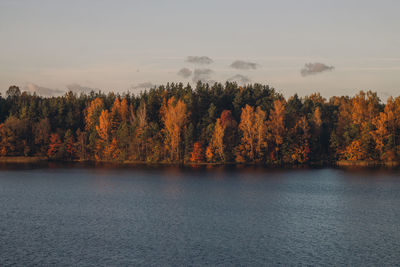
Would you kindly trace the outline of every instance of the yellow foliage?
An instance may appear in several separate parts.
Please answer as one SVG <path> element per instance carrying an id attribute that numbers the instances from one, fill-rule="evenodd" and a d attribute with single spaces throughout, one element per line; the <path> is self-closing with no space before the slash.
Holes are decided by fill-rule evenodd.
<path id="1" fill-rule="evenodd" d="M 188 116 L 187 111 L 186 105 L 183 101 L 179 100 L 175 101 L 175 97 L 171 97 L 168 101 L 166 105 L 162 107 L 161 112 L 162 116 L 162 120 L 164 124 L 164 129 L 165 137 L 164 143 L 166 148 L 170 153 L 170 160 L 175 161 L 180 160 L 180 145 L 182 137 L 183 128 L 187 121 Z"/>

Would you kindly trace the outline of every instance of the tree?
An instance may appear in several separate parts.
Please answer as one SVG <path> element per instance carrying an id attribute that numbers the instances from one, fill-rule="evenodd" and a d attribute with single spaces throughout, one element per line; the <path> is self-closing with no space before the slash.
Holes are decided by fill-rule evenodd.
<path id="1" fill-rule="evenodd" d="M 7 97 L 11 98 L 15 98 L 21 96 L 21 92 L 18 86 L 13 85 L 11 86 L 10 86 L 8 90 L 6 92 Z"/>
<path id="2" fill-rule="evenodd" d="M 90 130 L 98 123 L 99 117 L 104 107 L 104 103 L 102 99 L 98 97 L 91 101 L 86 110 L 86 114 L 85 119 L 86 127 L 85 125 L 86 130 Z"/>
<path id="3" fill-rule="evenodd" d="M 52 133 L 50 136 L 50 141 L 49 148 L 47 154 L 50 159 L 60 159 L 61 157 L 62 156 L 60 152 L 61 152 L 62 143 L 60 139 L 60 136 L 56 133 Z"/>
<path id="4" fill-rule="evenodd" d="M 360 140 L 355 140 L 348 146 L 346 148 L 342 153 L 344 159 L 355 161 L 356 160 L 364 160 L 366 157 L 366 151 L 364 150 Z"/>
<path id="5" fill-rule="evenodd" d="M 82 131 L 79 128 L 76 132 L 77 140 L 75 147 L 76 147 L 77 153 L 77 157 L 81 160 L 86 160 L 87 158 L 87 147 L 86 149 L 87 143 L 87 137 L 86 132 Z"/>
<path id="6" fill-rule="evenodd" d="M 148 148 L 148 142 L 149 134 L 148 136 L 149 131 L 148 130 L 149 126 L 147 118 L 146 108 L 146 104 L 142 102 L 136 113 L 135 120 L 135 125 L 136 125 L 134 137 L 131 144 L 134 148 L 133 159 L 138 160 L 145 160 L 147 156 Z"/>
<path id="7" fill-rule="evenodd" d="M 104 156 L 107 160 L 120 161 L 123 159 L 122 156 L 122 151 L 119 149 L 117 139 L 115 138 L 113 138 L 110 144 L 104 148 Z"/>
<path id="8" fill-rule="evenodd" d="M 207 160 L 210 162 L 225 162 L 225 159 L 226 160 L 224 151 L 225 149 L 224 140 L 225 128 L 222 124 L 220 119 L 218 118 L 215 124 L 214 131 L 211 141 L 208 147 L 207 146 L 206 154 Z"/>
<path id="9" fill-rule="evenodd" d="M 104 149 L 108 149 L 108 147 L 110 143 L 111 132 L 112 126 L 110 113 L 106 110 L 102 110 L 101 114 L 99 118 L 99 125 L 96 125 L 96 129 L 98 136 L 97 144 L 96 147 L 95 156 L 97 160 L 102 160 L 104 155 L 103 154 Z M 105 154 L 107 160 L 111 159 L 107 156 L 110 154 Z"/>
<path id="10" fill-rule="evenodd" d="M 380 112 L 377 116 L 373 118 L 372 123 L 375 129 L 375 130 L 371 132 L 373 138 L 376 145 L 374 146 L 379 154 L 379 158 L 383 161 L 391 161 L 395 160 L 396 156 L 396 147 L 395 143 L 396 139 L 395 137 L 396 133 L 395 110 L 395 106 L 393 100 L 393 98 L 389 98 L 383 112 Z"/>
<path id="11" fill-rule="evenodd" d="M 294 136 L 296 137 L 296 141 L 292 145 L 291 151 L 292 149 L 291 157 L 292 163 L 303 164 L 309 161 L 310 157 L 310 148 L 309 144 L 310 142 L 309 140 L 311 136 L 309 124 L 306 118 L 307 117 L 302 116 L 297 122 L 296 125 L 293 130 L 294 130 Z"/>
<path id="12" fill-rule="evenodd" d="M 242 87 L 228 81 L 225 85 L 219 83 L 209 84 L 199 82 L 194 89 L 181 83 L 171 83 L 153 88 L 137 95 L 94 92 L 79 95 L 69 92 L 63 96 L 46 98 L 27 92 L 21 92 L 17 86 L 11 86 L 4 97 L 0 96 L 0 156 L 42 156 L 50 154 L 52 159 L 75 160 L 125 160 L 155 162 L 166 161 L 177 162 L 202 161 L 204 156 L 208 162 L 240 162 L 278 164 L 302 164 L 344 159 L 373 161 L 382 163 L 400 160 L 400 97 L 389 99 L 383 104 L 374 92 L 360 92 L 353 97 L 345 96 L 334 96 L 327 101 L 318 93 L 303 97 L 295 95 L 287 100 L 267 85 L 251 84 Z M 49 139 L 53 131 L 53 140 Z M 58 134 L 58 141 L 54 134 Z"/>
<path id="13" fill-rule="evenodd" d="M 254 108 L 248 105 L 246 105 L 242 110 L 240 123 L 239 128 L 242 133 L 242 136 L 237 155 L 237 161 L 242 162 L 248 161 L 253 162 L 262 162 L 264 159 L 264 154 L 266 147 L 267 142 L 266 139 L 266 127 L 265 120 L 266 114 L 259 106 L 254 112 Z"/>
<path id="14" fill-rule="evenodd" d="M 273 108 L 270 113 L 269 118 L 267 122 L 268 132 L 268 139 L 270 142 L 272 150 L 271 157 L 271 161 L 280 160 L 280 156 L 279 154 L 281 145 L 282 145 L 284 140 L 284 136 L 286 129 L 284 124 L 285 108 L 285 100 L 278 99 L 273 102 Z"/>
<path id="15" fill-rule="evenodd" d="M 64 138 L 64 145 L 65 157 L 66 159 L 71 160 L 76 159 L 77 155 L 77 152 L 75 140 L 72 132 L 69 128 L 65 133 Z"/>
<path id="16" fill-rule="evenodd" d="M 171 97 L 168 101 L 166 105 L 163 106 L 161 113 L 164 126 L 163 133 L 164 131 L 165 137 L 164 143 L 166 149 L 170 154 L 169 158 L 172 162 L 176 161 L 180 161 L 182 158 L 181 151 L 182 153 L 181 145 L 182 135 L 188 116 L 186 106 L 184 102 L 180 100 L 175 101 L 175 97 Z"/>
<path id="17" fill-rule="evenodd" d="M 235 153 L 234 148 L 236 147 L 237 143 L 237 123 L 235 119 L 233 118 L 232 113 L 230 110 L 223 110 L 220 117 L 220 121 L 221 125 L 224 129 L 223 139 L 224 147 L 224 161 L 229 162 L 235 161 L 234 160 Z"/>
<path id="18" fill-rule="evenodd" d="M 192 154 L 190 160 L 192 162 L 199 163 L 204 161 L 204 152 L 202 146 L 200 142 L 195 142 L 193 146 L 193 149 Z"/>
<path id="19" fill-rule="evenodd" d="M 9 116 L 6 120 L 0 127 L 0 149 L 3 155 L 12 156 L 20 156 L 22 155 L 27 156 L 30 150 L 30 148 L 28 144 L 30 140 L 28 125 L 29 124 L 27 120 L 21 120 L 14 116 Z"/>
<path id="20" fill-rule="evenodd" d="M 49 144 L 49 140 L 51 128 L 50 122 L 48 118 L 43 118 L 45 119 L 42 119 L 38 122 L 34 124 L 33 128 L 34 140 L 35 145 L 39 148 L 36 149 L 38 155 L 43 156 L 47 154 L 47 148 Z"/>

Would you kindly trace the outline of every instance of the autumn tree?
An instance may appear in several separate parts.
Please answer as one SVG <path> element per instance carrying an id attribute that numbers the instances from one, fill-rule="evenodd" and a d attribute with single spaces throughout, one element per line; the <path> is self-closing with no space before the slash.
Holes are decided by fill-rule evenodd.
<path id="1" fill-rule="evenodd" d="M 88 131 L 92 129 L 98 123 L 99 117 L 104 107 L 104 103 L 102 99 L 98 97 L 96 98 L 90 102 L 86 110 L 85 123 L 86 123 L 85 128 Z"/>
<path id="2" fill-rule="evenodd" d="M 264 158 L 265 151 L 267 143 L 266 139 L 267 137 L 267 131 L 265 120 L 266 114 L 259 106 L 254 112 L 254 108 L 248 105 L 246 105 L 242 110 L 240 123 L 239 128 L 242 134 L 242 136 L 237 155 L 237 161 L 240 162 L 250 161 L 251 162 L 263 162 Z"/>
<path id="3" fill-rule="evenodd" d="M 280 148 L 283 143 L 286 130 L 284 122 L 285 114 L 285 101 L 280 99 L 276 99 L 273 104 L 273 108 L 270 113 L 269 118 L 267 122 L 268 132 L 268 139 L 271 145 L 271 160 L 273 161 L 280 160 Z"/>
<path id="4" fill-rule="evenodd" d="M 98 136 L 98 138 L 96 146 L 95 156 L 97 160 L 101 160 L 104 159 L 108 160 L 110 159 L 109 154 L 105 154 L 103 153 L 105 149 L 108 151 L 108 146 L 110 145 L 111 129 L 112 129 L 111 118 L 110 113 L 106 110 L 102 110 L 101 114 L 99 118 L 99 125 L 96 125 L 96 129 Z M 102 157 L 106 155 L 106 158 Z"/>
<path id="5" fill-rule="evenodd" d="M 55 133 L 52 133 L 50 136 L 50 141 L 48 150 L 47 155 L 50 159 L 59 159 L 62 157 L 62 153 L 61 149 L 62 147 L 62 143 L 59 134 Z"/>
<path id="6" fill-rule="evenodd" d="M 396 111 L 396 107 L 393 98 L 389 98 L 383 112 L 380 112 L 377 116 L 373 118 L 372 123 L 375 129 L 371 133 L 375 141 L 376 149 L 379 154 L 379 158 L 384 161 L 391 161 L 395 160 L 397 155 L 396 146 L 396 117 L 395 115 Z"/>
<path id="7" fill-rule="evenodd" d="M 195 142 L 193 146 L 193 149 L 191 155 L 190 161 L 192 162 L 199 163 L 204 161 L 204 151 L 200 142 Z"/>
<path id="8" fill-rule="evenodd" d="M 204 152 L 207 162 L 243 162 L 277 164 L 301 164 L 342 160 L 358 160 L 373 161 L 377 163 L 396 162 L 400 160 L 400 97 L 389 99 L 383 104 L 374 92 L 360 92 L 354 96 L 335 96 L 326 101 L 318 92 L 304 97 L 295 95 L 286 100 L 270 86 L 257 84 L 242 86 L 230 82 L 210 84 L 200 82 L 194 87 L 180 83 L 170 83 L 152 88 L 139 94 L 123 94 L 94 92 L 78 94 L 69 92 L 62 96 L 45 98 L 28 92 L 21 92 L 17 86 L 11 86 L 4 97 L 0 95 L 0 156 L 36 156 L 47 155 L 50 149 L 50 157 L 66 160 L 125 160 L 153 162 L 168 161 L 181 162 L 200 161 Z M 54 136 L 51 144 L 50 135 L 51 131 L 58 134 L 62 146 Z"/>
<path id="9" fill-rule="evenodd" d="M 77 138 L 75 146 L 77 153 L 77 157 L 81 160 L 86 160 L 87 158 L 87 149 L 86 138 L 87 140 L 86 132 L 82 131 L 79 128 L 76 132 L 76 136 Z"/>
<path id="10" fill-rule="evenodd" d="M 206 150 L 206 157 L 208 162 L 225 162 L 226 160 L 224 150 L 225 152 L 224 137 L 225 132 L 225 128 L 222 124 L 220 118 L 218 118 L 215 124 L 214 130 L 211 141 L 209 145 Z"/>
<path id="11" fill-rule="evenodd" d="M 69 160 L 71 160 L 76 159 L 77 155 L 77 152 L 75 139 L 71 130 L 69 130 L 71 129 L 67 130 L 64 136 L 64 151 L 65 155 L 64 157 Z"/>
<path id="12" fill-rule="evenodd" d="M 165 135 L 164 144 L 166 149 L 169 153 L 169 158 L 172 162 L 176 161 L 180 161 L 182 158 L 182 150 L 181 146 L 184 127 L 187 121 L 188 116 L 187 112 L 186 105 L 183 101 L 179 100 L 175 101 L 175 97 L 171 97 L 168 101 L 166 105 L 164 105 L 161 111 L 162 119 L 164 126 L 163 131 Z"/>
<path id="13" fill-rule="evenodd" d="M 118 145 L 117 139 L 115 138 L 113 138 L 109 145 L 105 146 L 103 152 L 104 158 L 108 160 L 119 161 L 120 161 L 123 159 L 122 154 L 122 152 Z"/>
<path id="14" fill-rule="evenodd" d="M 303 164 L 309 161 L 311 149 L 310 151 L 310 137 L 311 137 L 309 124 L 305 116 L 302 116 L 297 122 L 293 130 L 292 128 L 292 131 L 294 131 L 294 136 L 297 136 L 296 140 L 293 145 L 292 143 L 291 150 L 291 157 L 292 163 L 301 164 Z"/>
<path id="15" fill-rule="evenodd" d="M 134 119 L 135 128 L 134 137 L 131 144 L 132 146 L 133 154 L 132 156 L 134 160 L 145 160 L 147 156 L 149 148 L 149 125 L 147 117 L 147 111 L 145 103 L 141 103 L 135 115 L 133 115 Z"/>
<path id="16" fill-rule="evenodd" d="M 220 123 L 224 130 L 223 138 L 224 148 L 224 161 L 231 162 L 235 161 L 234 160 L 235 154 L 235 150 L 234 150 L 237 144 L 237 123 L 235 119 L 233 118 L 232 111 L 230 110 L 223 110 L 220 117 Z"/>
<path id="17" fill-rule="evenodd" d="M 0 150 L 3 155 L 12 156 L 21 156 L 19 155 L 27 156 L 31 150 L 28 145 L 30 136 L 29 137 L 28 121 L 19 119 L 15 116 L 11 116 L 6 119 L 6 121 L 0 125 Z"/>
<path id="18" fill-rule="evenodd" d="M 50 122 L 48 118 L 43 118 L 45 119 L 42 119 L 38 122 L 34 124 L 33 129 L 34 138 L 34 142 L 37 147 L 37 155 L 43 156 L 47 154 L 47 148 L 49 144 L 49 140 L 51 128 Z"/>

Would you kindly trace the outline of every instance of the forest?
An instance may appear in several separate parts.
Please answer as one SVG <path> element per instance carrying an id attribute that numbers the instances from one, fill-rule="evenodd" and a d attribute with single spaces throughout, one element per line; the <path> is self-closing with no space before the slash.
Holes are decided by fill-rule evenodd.
<path id="1" fill-rule="evenodd" d="M 136 94 L 126 93 L 122 94 L 94 92 L 88 94 L 68 92 L 59 97 L 43 97 L 20 90 L 17 86 L 10 86 L 5 96 L 0 96 L 0 157 L 42 157 L 49 160 L 76 161 L 99 161 L 193 164 L 214 163 L 218 164 L 236 163 L 270 165 L 333 164 L 342 161 L 398 162 L 400 158 L 400 97 L 389 97 L 385 103 L 380 100 L 375 92 L 360 92 L 354 96 L 334 96 L 327 100 L 318 93 L 303 97 L 296 95 L 286 99 L 273 88 L 266 85 L 256 84 L 244 86 L 229 82 L 224 84 L 216 83 L 212 85 L 199 82 L 195 87 L 178 83 L 170 83 Z"/>

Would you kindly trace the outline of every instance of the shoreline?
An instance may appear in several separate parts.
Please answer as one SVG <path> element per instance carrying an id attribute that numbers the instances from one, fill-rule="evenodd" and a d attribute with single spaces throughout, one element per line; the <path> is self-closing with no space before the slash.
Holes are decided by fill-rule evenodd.
<path id="1" fill-rule="evenodd" d="M 107 164 L 125 166 L 173 166 L 192 167 L 211 166 L 219 167 L 226 166 L 244 166 L 272 168 L 291 169 L 311 167 L 336 167 L 345 168 L 349 167 L 366 168 L 378 168 L 382 167 L 387 168 L 395 168 L 400 166 L 400 162 L 394 161 L 383 162 L 373 161 L 364 161 L 366 160 L 354 161 L 342 160 L 334 162 L 312 162 L 305 164 L 270 164 L 248 163 L 236 163 L 232 162 L 222 163 L 214 163 L 202 162 L 198 163 L 192 162 L 156 162 L 134 161 L 104 161 L 106 160 L 99 161 L 85 160 L 87 161 L 77 160 L 51 160 L 45 157 L 37 157 L 16 156 L 12 157 L 0 157 L 0 163 L 21 164 L 44 163 L 86 163 L 95 165 L 99 164 L 100 165 Z"/>

